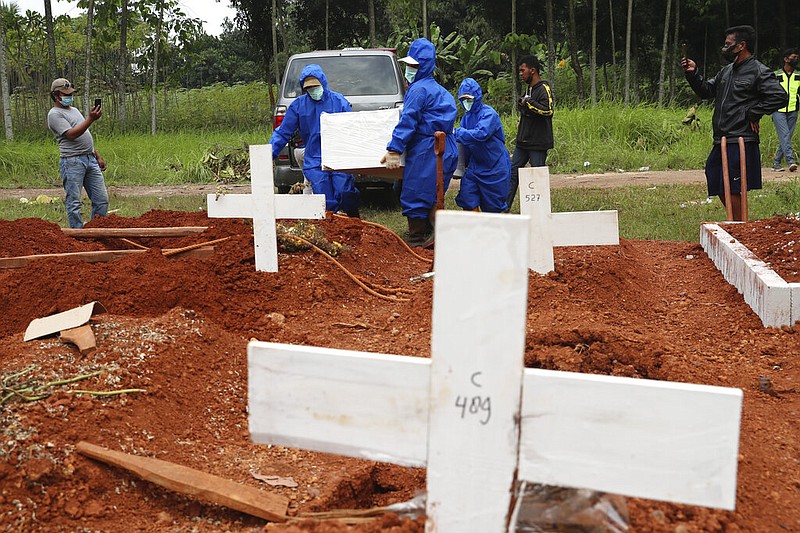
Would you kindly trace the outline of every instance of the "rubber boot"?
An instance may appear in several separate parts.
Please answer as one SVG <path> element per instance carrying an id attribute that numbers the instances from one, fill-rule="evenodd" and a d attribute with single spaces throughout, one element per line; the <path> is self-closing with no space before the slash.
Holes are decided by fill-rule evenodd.
<path id="1" fill-rule="evenodd" d="M 408 231 L 406 237 L 407 244 L 412 247 L 421 247 L 426 245 L 429 239 L 431 234 L 428 228 L 429 224 L 428 219 L 416 218 L 407 218 L 408 224 Z"/>

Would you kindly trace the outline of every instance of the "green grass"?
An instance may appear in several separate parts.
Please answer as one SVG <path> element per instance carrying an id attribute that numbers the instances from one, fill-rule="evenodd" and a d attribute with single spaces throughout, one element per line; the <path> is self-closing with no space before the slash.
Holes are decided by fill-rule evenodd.
<path id="1" fill-rule="evenodd" d="M 104 136 L 94 135 L 96 148 L 108 165 L 105 175 L 107 185 L 153 185 L 193 183 L 207 183 L 213 181 L 212 173 L 201 163 L 204 154 L 217 143 L 232 148 L 246 144 L 268 143 L 269 131 L 249 131 L 251 132 L 166 133 L 153 136 L 145 134 L 132 134 Z M 0 188 L 44 188 L 61 186 L 58 165 L 58 148 L 53 138 L 45 140 L 0 141 Z"/>
<path id="2" fill-rule="evenodd" d="M 700 222 L 725 220 L 725 211 L 717 198 L 709 202 L 706 196 L 705 185 L 668 185 L 656 187 L 634 186 L 606 189 L 574 188 L 551 190 L 553 212 L 560 212 L 616 209 L 619 213 L 620 234 L 623 238 L 636 239 L 698 241 Z M 800 204 L 800 178 L 787 182 L 767 182 L 763 190 L 750 192 L 750 219 L 761 219 L 780 215 L 797 214 Z M 119 216 L 136 217 L 152 209 L 194 211 L 206 209 L 205 198 L 200 196 L 154 197 L 121 197 L 112 195 L 110 201 L 112 210 Z M 0 217 L 11 220 L 32 217 L 41 218 L 66 227 L 63 198 L 51 204 L 22 204 L 17 200 L 0 200 Z M 396 205 L 390 205 L 384 198 L 369 194 L 364 197 L 362 212 L 364 219 L 381 224 L 402 235 L 406 229 L 406 222 Z M 447 191 L 446 209 L 458 209 L 454 201 L 455 191 Z M 88 200 L 84 201 L 84 217 L 89 211 Z M 518 198 L 511 212 L 519 212 Z"/>

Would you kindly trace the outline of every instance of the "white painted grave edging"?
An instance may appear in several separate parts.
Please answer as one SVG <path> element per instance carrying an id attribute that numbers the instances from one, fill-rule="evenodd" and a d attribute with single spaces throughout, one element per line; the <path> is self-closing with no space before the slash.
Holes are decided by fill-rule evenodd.
<path id="1" fill-rule="evenodd" d="M 792 326 L 800 317 L 800 283 L 788 283 L 765 263 L 757 258 L 749 249 L 723 229 L 720 224 L 706 223 L 701 225 L 700 242 L 703 249 L 727 281 L 743 295 L 744 300 L 759 317 L 765 327 L 779 327 L 783 325 Z"/>
<path id="2" fill-rule="evenodd" d="M 257 271 L 278 272 L 276 229 L 276 219 L 322 219 L 325 215 L 325 196 L 321 194 L 303 195 L 274 194 L 273 162 L 272 158 L 271 145 L 250 145 L 251 182 L 251 194 L 207 195 L 208 218 L 253 218 L 255 257 L 255 267 Z"/>
<path id="3" fill-rule="evenodd" d="M 519 169 L 520 214 L 530 216 L 530 247 L 529 268 L 540 274 L 546 274 L 554 269 L 553 246 L 564 246 L 619 245 L 618 215 L 616 210 L 607 211 L 551 213 L 551 204 L 549 167 L 527 167 Z"/>
<path id="4" fill-rule="evenodd" d="M 516 470 L 518 479 L 726 509 L 734 509 L 742 391 L 736 389 L 523 368 L 527 308 L 528 260 L 528 217 L 442 211 L 438 212 L 431 359 L 260 342 L 248 344 L 249 390 L 249 429 L 254 442 L 302 448 L 412 466 L 428 466 L 427 531 L 441 533 L 471 531 L 490 533 L 508 531 Z"/>

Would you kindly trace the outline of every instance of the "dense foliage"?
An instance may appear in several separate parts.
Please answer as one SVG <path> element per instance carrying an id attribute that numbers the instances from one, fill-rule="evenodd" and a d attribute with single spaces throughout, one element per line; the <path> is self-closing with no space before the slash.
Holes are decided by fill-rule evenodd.
<path id="1" fill-rule="evenodd" d="M 199 20 L 185 16 L 177 0 L 78 0 L 78 17 L 56 17 L 50 32 L 44 16 L 32 11 L 21 13 L 14 3 L 0 2 L 0 15 L 5 31 L 6 63 L 14 129 L 23 134 L 41 128 L 41 119 L 51 105 L 47 93 L 53 75 L 65 76 L 106 100 L 106 121 L 119 121 L 121 128 L 148 129 L 153 86 L 160 94 L 155 101 L 161 129 L 171 118 L 170 98 L 207 85 L 262 81 L 267 108 L 271 107 L 273 90 L 289 54 L 315 49 L 360 46 L 390 47 L 404 53 L 413 39 L 426 35 L 438 48 L 438 79 L 453 92 L 464 77 L 473 76 L 483 84 L 489 102 L 503 112 L 511 111 L 516 75 L 513 59 L 532 52 L 545 63 L 545 76 L 554 84 L 560 108 L 608 103 L 684 105 L 695 100 L 676 65 L 683 46 L 709 76 L 721 67 L 719 52 L 726 26 L 751 23 L 758 31 L 757 55 L 770 66 L 778 68 L 783 48 L 800 45 L 800 22 L 789 0 L 660 0 L 649 2 L 629 0 L 509 0 L 502 3 L 480 0 L 229 0 L 237 10 L 235 21 L 227 21 L 220 36 L 204 34 Z M 125 38 L 121 39 L 121 17 L 127 21 Z M 48 40 L 52 38 L 54 53 L 51 67 Z M 548 25 L 547 8 L 552 8 L 552 25 Z M 570 14 L 577 23 L 570 32 Z M 194 127 L 190 116 L 183 127 Z M 204 121 L 203 128 L 215 125 Z"/>

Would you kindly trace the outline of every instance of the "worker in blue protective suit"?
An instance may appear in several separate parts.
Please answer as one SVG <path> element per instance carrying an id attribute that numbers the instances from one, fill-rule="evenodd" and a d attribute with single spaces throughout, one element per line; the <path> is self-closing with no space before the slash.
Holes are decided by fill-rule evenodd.
<path id="1" fill-rule="evenodd" d="M 326 195 L 326 210 L 334 212 L 343 211 L 350 216 L 358 217 L 360 194 L 354 183 L 354 177 L 350 174 L 339 172 L 321 170 L 321 159 L 320 116 L 322 112 L 330 113 L 349 112 L 353 109 L 343 95 L 329 89 L 327 78 L 319 64 L 310 64 L 301 69 L 300 82 L 304 93 L 289 105 L 282 123 L 273 133 L 270 140 L 274 160 L 298 128 L 305 145 L 303 172 L 310 184 L 314 193 Z"/>
<path id="2" fill-rule="evenodd" d="M 420 38 L 412 43 L 407 56 L 399 61 L 406 64 L 405 76 L 409 84 L 400 118 L 393 131 L 391 140 L 387 146 L 387 152 L 380 162 L 388 168 L 399 168 L 401 164 L 400 156 L 405 151 L 405 163 L 400 201 L 403 215 L 408 219 L 407 242 L 413 246 L 426 246 L 432 242 L 433 226 L 433 216 L 436 205 L 436 156 L 434 152 L 434 135 L 438 130 L 447 133 L 443 158 L 443 172 L 445 191 L 457 165 L 457 149 L 455 139 L 452 134 L 457 111 L 454 97 L 433 79 L 433 74 L 436 66 L 435 47 L 429 40 Z"/>
<path id="3" fill-rule="evenodd" d="M 458 97 L 466 112 L 461 120 L 460 127 L 455 129 L 455 140 L 461 144 L 466 170 L 461 180 L 460 190 L 456 198 L 456 203 L 465 210 L 471 210 L 495 213 L 506 212 L 511 173 L 511 160 L 505 145 L 505 137 L 499 115 L 492 107 L 482 102 L 482 91 L 477 81 L 472 78 L 466 78 L 459 87 Z"/>

